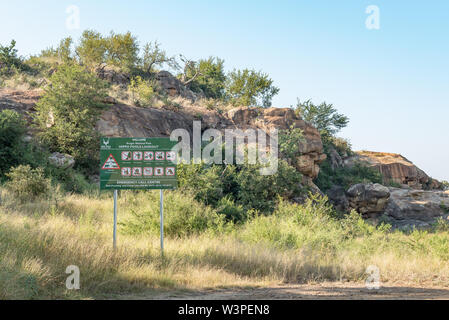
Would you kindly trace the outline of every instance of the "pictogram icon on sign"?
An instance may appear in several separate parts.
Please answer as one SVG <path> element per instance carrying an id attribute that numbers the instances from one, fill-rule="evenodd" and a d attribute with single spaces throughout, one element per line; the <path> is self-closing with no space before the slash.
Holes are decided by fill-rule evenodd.
<path id="1" fill-rule="evenodd" d="M 142 174 L 142 168 L 140 167 L 136 167 L 132 168 L 132 175 L 135 176 L 141 176 Z"/>
<path id="2" fill-rule="evenodd" d="M 143 152 L 141 151 L 134 151 L 133 154 L 133 160 L 136 161 L 141 161 L 143 158 Z"/>
<path id="3" fill-rule="evenodd" d="M 166 152 L 166 160 L 171 161 L 175 161 L 176 159 L 176 153 L 173 151 L 170 151 Z"/>
<path id="4" fill-rule="evenodd" d="M 127 161 L 132 160 L 131 153 L 130 151 L 123 151 L 121 154 L 121 158 L 123 161 Z"/>
<path id="5" fill-rule="evenodd" d="M 162 176 L 164 173 L 164 171 L 162 167 L 156 167 L 154 173 L 155 176 Z"/>
<path id="6" fill-rule="evenodd" d="M 153 168 L 151 167 L 144 167 L 143 171 L 143 175 L 146 176 L 152 176 L 153 174 Z"/>
<path id="7" fill-rule="evenodd" d="M 121 170 L 121 175 L 124 176 L 131 176 L 131 168 L 129 167 L 123 167 Z"/>
<path id="8" fill-rule="evenodd" d="M 144 154 L 144 160 L 149 161 L 153 160 L 154 158 L 154 152 L 150 151 L 145 151 Z"/>
<path id="9" fill-rule="evenodd" d="M 110 154 L 105 162 L 102 167 L 103 170 L 112 169 L 120 169 L 120 168 L 117 162 L 114 157 Z"/>
<path id="10" fill-rule="evenodd" d="M 173 167 L 166 167 L 166 176 L 174 176 L 175 174 L 175 168 Z"/>
<path id="11" fill-rule="evenodd" d="M 156 152 L 155 156 L 156 160 L 165 160 L 165 152 L 159 151 L 157 152 Z"/>

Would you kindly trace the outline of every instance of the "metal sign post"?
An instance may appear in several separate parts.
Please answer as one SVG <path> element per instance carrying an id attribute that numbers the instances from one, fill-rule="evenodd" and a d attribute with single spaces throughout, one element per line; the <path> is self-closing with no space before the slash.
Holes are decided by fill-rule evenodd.
<path id="1" fill-rule="evenodd" d="M 164 190 L 160 189 L 160 233 L 161 249 L 161 253 L 162 257 L 164 253 L 164 239 L 163 220 L 163 191 Z"/>
<path id="2" fill-rule="evenodd" d="M 116 248 L 116 241 L 117 223 L 117 190 L 114 190 L 114 194 L 113 199 L 114 197 L 114 210 L 113 235 L 113 245 L 114 251 Z"/>

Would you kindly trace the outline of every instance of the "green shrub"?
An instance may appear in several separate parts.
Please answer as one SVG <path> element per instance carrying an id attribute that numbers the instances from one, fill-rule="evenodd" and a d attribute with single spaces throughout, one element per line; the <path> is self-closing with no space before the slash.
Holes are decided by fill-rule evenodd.
<path id="1" fill-rule="evenodd" d="M 227 221 L 231 221 L 236 223 L 245 221 L 247 218 L 247 211 L 240 205 L 235 204 L 235 203 L 229 195 L 225 197 L 224 197 L 217 203 L 217 207 L 216 210 L 218 214 L 224 215 Z"/>
<path id="2" fill-rule="evenodd" d="M 218 214 L 210 207 L 198 202 L 190 195 L 175 191 L 173 192 L 165 192 L 164 201 L 164 231 L 167 236 L 176 237 L 182 237 L 194 234 L 199 234 L 208 231 L 219 230 L 224 224 L 224 217 Z M 149 233 L 158 234 L 160 226 L 159 196 L 158 192 L 149 192 L 144 194 L 146 195 L 148 206 L 142 208 L 141 203 L 138 205 L 129 205 L 131 213 L 133 217 L 121 225 L 125 233 L 132 234 L 138 234 Z"/>
<path id="3" fill-rule="evenodd" d="M 106 93 L 107 84 L 80 66 L 73 64 L 67 64 L 60 67 L 50 78 L 51 84 L 45 90 L 45 94 L 36 105 L 35 122 L 40 130 L 39 135 L 40 140 L 53 152 L 67 153 L 75 157 L 77 167 L 87 169 L 92 171 L 97 169 L 97 165 L 99 150 L 99 137 L 95 127 Z"/>
<path id="4" fill-rule="evenodd" d="M 20 114 L 14 111 L 6 109 L 0 112 L 0 179 L 2 179 L 7 171 L 12 167 L 24 162 L 24 152 L 25 144 L 23 141 L 24 134 L 26 131 L 26 123 Z"/>
<path id="5" fill-rule="evenodd" d="M 15 48 L 16 42 L 15 40 L 12 40 L 9 46 L 2 46 L 0 43 L 0 74 L 8 74 L 13 73 L 17 70 L 23 69 L 24 67 L 22 60 L 17 54 L 17 49 Z"/>
<path id="6" fill-rule="evenodd" d="M 42 198 L 46 197 L 50 195 L 51 185 L 50 180 L 45 177 L 43 168 L 39 168 L 33 169 L 28 165 L 20 165 L 13 168 L 7 174 L 7 176 L 10 180 L 6 183 L 6 188 L 16 196 L 19 201 L 27 201 L 32 200 L 38 198 Z"/>
<path id="7" fill-rule="evenodd" d="M 155 95 L 155 89 L 154 91 L 155 84 L 147 80 L 142 79 L 139 75 L 134 78 L 132 78 L 130 83 L 129 88 L 131 92 L 133 103 L 139 106 L 146 106 L 150 105 Z"/>
<path id="8" fill-rule="evenodd" d="M 229 165 L 225 166 L 219 165 L 193 164 L 189 165 L 181 163 L 178 167 L 178 182 L 181 190 L 187 190 L 192 194 L 196 200 L 217 208 L 222 198 L 228 196 L 237 206 L 241 206 L 246 210 L 252 209 L 265 212 L 270 212 L 274 209 L 279 197 L 289 199 L 299 195 L 304 192 L 300 185 L 302 178 L 301 174 L 284 160 L 279 160 L 278 169 L 276 173 L 272 175 L 261 175 L 259 171 L 261 165 L 242 164 L 244 165 Z M 245 214 L 240 217 L 245 218 Z"/>
<path id="9" fill-rule="evenodd" d="M 342 167 L 332 170 L 328 159 L 321 164 L 319 174 L 314 183 L 324 192 L 328 190 L 334 185 L 338 185 L 343 187 L 346 189 L 355 184 L 360 183 L 382 183 L 382 175 L 375 169 L 367 166 L 362 163 L 356 163 L 351 167 Z"/>
<path id="10" fill-rule="evenodd" d="M 78 193 L 88 193 L 92 191 L 98 187 L 93 185 L 87 181 L 84 175 L 71 168 L 65 169 L 49 166 L 46 171 L 48 176 L 52 179 L 53 183 L 61 185 L 61 186 L 64 191 Z"/>
<path id="11" fill-rule="evenodd" d="M 285 161 L 279 158 L 278 169 L 276 173 L 272 175 L 260 175 L 259 169 L 261 165 L 253 165 L 247 164 L 239 166 L 236 171 L 235 180 L 237 187 L 236 203 L 243 205 L 247 209 L 255 209 L 264 212 L 270 212 L 274 209 L 279 198 L 290 199 L 306 191 L 301 188 L 302 175 Z"/>
<path id="12" fill-rule="evenodd" d="M 290 163 L 294 162 L 299 154 L 299 147 L 301 142 L 304 141 L 303 131 L 299 128 L 292 127 L 287 130 L 280 130 L 278 138 L 279 150 L 282 154 L 286 156 Z"/>

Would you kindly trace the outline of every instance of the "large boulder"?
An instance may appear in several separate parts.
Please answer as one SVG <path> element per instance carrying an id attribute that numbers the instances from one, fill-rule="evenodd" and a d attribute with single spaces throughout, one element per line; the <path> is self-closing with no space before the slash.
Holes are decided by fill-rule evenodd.
<path id="1" fill-rule="evenodd" d="M 349 208 L 349 203 L 348 199 L 346 195 L 345 189 L 341 186 L 333 185 L 326 193 L 326 194 L 330 202 L 335 208 L 336 209 L 341 212 L 347 212 Z"/>
<path id="2" fill-rule="evenodd" d="M 385 214 L 390 217 L 403 223 L 419 221 L 424 222 L 428 222 L 449 213 L 449 191 L 429 191 L 408 189 L 390 188 L 390 200 L 385 210 Z"/>
<path id="3" fill-rule="evenodd" d="M 366 216 L 370 217 L 377 214 L 382 214 L 387 206 L 388 200 L 390 197 L 390 192 L 388 188 L 384 186 L 379 184 L 367 183 L 361 183 L 352 186 L 348 189 L 346 193 L 349 203 L 349 207 Z"/>
<path id="4" fill-rule="evenodd" d="M 366 151 L 358 151 L 352 156 L 344 159 L 345 166 L 350 166 L 359 161 L 364 163 L 378 170 L 382 174 L 384 184 L 389 184 L 392 182 L 415 189 L 426 189 L 430 190 L 435 189 L 441 189 L 442 185 L 436 180 L 431 178 L 422 170 L 417 167 L 410 161 L 401 155 L 399 154 L 378 152 Z"/>

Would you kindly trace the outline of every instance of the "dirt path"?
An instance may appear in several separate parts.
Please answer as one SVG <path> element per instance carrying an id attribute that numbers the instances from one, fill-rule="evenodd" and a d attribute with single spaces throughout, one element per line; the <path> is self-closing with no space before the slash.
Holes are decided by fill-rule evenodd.
<path id="1" fill-rule="evenodd" d="M 377 290 L 376 289 L 368 290 L 363 283 L 332 283 L 310 284 L 301 285 L 286 285 L 258 288 L 207 290 L 183 292 L 178 292 L 150 293 L 139 295 L 130 295 L 115 297 L 119 299 L 141 299 L 146 300 L 150 299 L 161 300 L 181 299 L 194 300 L 238 300 L 243 299 L 256 300 L 261 299 L 274 300 L 279 299 L 286 300 L 293 299 L 297 300 L 306 299 L 381 299 L 442 299 L 449 300 L 449 287 L 425 287 L 405 285 L 386 285 Z"/>

